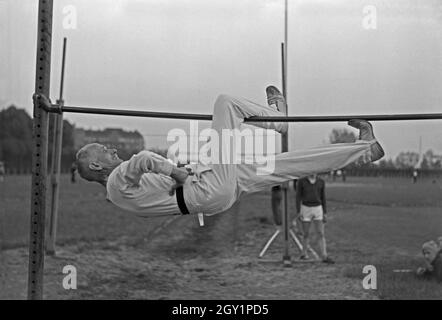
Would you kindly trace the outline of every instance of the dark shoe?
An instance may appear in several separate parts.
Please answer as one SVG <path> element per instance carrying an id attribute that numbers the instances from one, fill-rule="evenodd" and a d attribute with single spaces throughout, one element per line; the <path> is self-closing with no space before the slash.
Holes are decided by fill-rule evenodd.
<path id="1" fill-rule="evenodd" d="M 348 121 L 348 125 L 349 125 L 359 130 L 359 140 L 371 141 L 376 139 L 373 132 L 373 128 L 370 122 L 360 119 L 352 119 Z"/>
<path id="2" fill-rule="evenodd" d="M 288 113 L 286 111 L 286 102 L 284 97 L 278 89 L 274 86 L 269 86 L 266 88 L 267 102 L 269 106 L 274 105 L 276 106 L 277 110 L 284 114 Z"/>
<path id="3" fill-rule="evenodd" d="M 328 264 L 335 264 L 335 261 L 329 257 L 327 257 L 323 259 L 322 262 Z"/>
<path id="4" fill-rule="evenodd" d="M 371 123 L 365 120 L 359 119 L 353 119 L 348 121 L 348 125 L 360 130 L 359 131 L 359 140 L 369 141 L 376 140 Z M 383 147 L 377 142 L 371 146 L 371 151 L 372 155 L 371 156 L 371 161 L 373 162 L 378 160 L 382 158 L 385 154 Z"/>
<path id="5" fill-rule="evenodd" d="M 379 143 L 380 142 L 376 142 L 376 144 L 372 145 L 371 150 L 372 155 L 371 160 L 373 162 L 378 160 L 384 157 L 385 153 L 382 147 Z"/>

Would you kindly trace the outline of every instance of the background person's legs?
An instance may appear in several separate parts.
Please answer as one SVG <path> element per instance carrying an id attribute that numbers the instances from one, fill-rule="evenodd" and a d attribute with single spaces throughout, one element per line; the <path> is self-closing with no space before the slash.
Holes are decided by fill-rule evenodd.
<path id="1" fill-rule="evenodd" d="M 303 237 L 302 238 L 302 258 L 307 259 L 308 257 L 308 253 L 309 241 L 309 235 L 310 231 L 311 221 L 306 221 L 302 220 Z"/>
<path id="2" fill-rule="evenodd" d="M 271 193 L 271 203 L 274 222 L 277 226 L 283 225 L 282 224 L 282 205 L 281 207 L 282 199 L 282 189 L 280 185 L 272 187 Z"/>
<path id="3" fill-rule="evenodd" d="M 318 245 L 320 249 L 321 258 L 324 260 L 328 257 L 327 253 L 325 235 L 325 231 L 324 224 L 322 220 L 313 220 L 312 222 L 314 231 L 315 231 L 317 237 Z"/>

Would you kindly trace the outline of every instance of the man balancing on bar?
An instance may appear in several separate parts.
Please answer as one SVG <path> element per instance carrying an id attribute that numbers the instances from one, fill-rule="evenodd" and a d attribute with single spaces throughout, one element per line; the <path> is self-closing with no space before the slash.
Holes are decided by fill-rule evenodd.
<path id="1" fill-rule="evenodd" d="M 274 170 L 266 173 L 258 173 L 258 165 L 250 164 L 233 164 L 220 161 L 219 163 L 191 165 L 191 172 L 184 168 L 177 167 L 161 156 L 149 151 L 143 151 L 133 156 L 126 162 L 119 158 L 115 149 L 109 149 L 97 143 L 89 144 L 80 149 L 77 154 L 78 173 L 86 180 L 98 182 L 107 188 L 107 199 L 121 208 L 138 213 L 139 216 L 179 214 L 199 214 L 212 215 L 229 209 L 242 195 L 267 190 L 271 187 L 298 178 L 339 169 L 351 163 L 359 161 L 375 161 L 384 156 L 383 149 L 374 137 L 371 124 L 363 120 L 350 120 L 347 124 L 360 130 L 359 140 L 354 143 L 343 143 L 277 154 L 274 159 Z M 214 104 L 212 127 L 220 136 L 223 129 L 238 129 L 245 118 L 256 116 L 284 116 L 285 100 L 277 88 L 270 86 L 267 90 L 269 106 L 263 106 L 242 98 L 220 95 Z M 253 125 L 283 133 L 288 131 L 288 122 L 248 122 Z M 226 143 L 221 143 L 219 147 L 220 154 L 231 154 Z"/>

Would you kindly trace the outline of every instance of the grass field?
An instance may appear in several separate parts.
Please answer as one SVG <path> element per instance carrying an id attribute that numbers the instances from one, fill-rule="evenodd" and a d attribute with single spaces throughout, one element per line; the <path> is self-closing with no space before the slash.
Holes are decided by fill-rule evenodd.
<path id="1" fill-rule="evenodd" d="M 378 267 L 379 281 L 378 297 L 382 298 L 395 299 L 417 299 L 421 298 L 436 299 L 442 299 L 442 284 L 430 282 L 424 282 L 410 274 L 392 272 L 393 270 L 414 269 L 422 265 L 421 244 L 426 241 L 442 235 L 442 186 L 440 181 L 435 183 L 429 180 L 413 184 L 407 179 L 350 179 L 348 184 L 339 183 L 329 185 L 328 192 L 328 198 L 336 207 L 336 219 L 331 221 L 328 227 L 328 232 L 331 238 L 335 240 L 340 252 L 350 251 L 345 256 L 352 260 L 355 265 L 344 270 L 347 276 L 361 278 L 361 270 L 363 265 L 371 264 Z M 353 255 L 351 251 L 360 251 L 361 254 Z M 342 211 L 338 209 L 340 205 L 345 205 Z"/>
<path id="2" fill-rule="evenodd" d="M 373 294 L 380 299 L 442 299 L 442 285 L 429 281 L 424 281 L 409 273 L 394 273 L 393 269 L 414 269 L 423 263 L 420 253 L 420 246 L 424 241 L 442 236 L 442 181 L 421 181 L 413 185 L 409 179 L 357 178 L 349 177 L 346 182 L 327 182 L 327 197 L 329 201 L 329 220 L 326 231 L 330 252 L 337 262 L 333 270 L 316 267 L 295 266 L 290 272 L 316 285 L 301 287 L 296 294 L 283 290 L 283 278 L 277 296 L 275 292 L 266 296 L 281 299 L 302 298 L 328 298 L 345 296 L 349 293 L 332 295 L 333 286 L 318 280 L 325 276 L 348 281 L 357 288 L 364 275 L 361 271 L 364 265 L 373 264 L 378 270 L 378 288 Z M 140 219 L 118 209 L 104 200 L 104 188 L 97 184 L 91 184 L 81 181 L 71 185 L 67 176 L 62 176 L 58 242 L 59 247 L 78 253 L 77 260 L 81 260 L 85 251 L 98 249 L 106 251 L 107 258 L 115 262 L 122 253 L 121 246 L 134 254 L 129 259 L 138 260 L 147 251 L 154 251 L 170 242 L 164 263 L 170 267 L 180 259 L 191 257 L 205 259 L 205 255 L 196 253 L 210 251 L 210 259 L 229 257 L 229 265 L 237 265 L 248 270 L 255 265 L 253 261 L 245 263 L 246 258 L 254 259 L 272 231 L 269 194 L 252 195 L 240 204 L 240 218 L 233 217 L 230 213 L 219 214 L 214 218 L 207 218 L 208 226 L 202 234 L 188 219 L 170 227 L 170 233 L 165 233 L 162 243 L 147 248 L 140 244 L 152 235 L 168 218 Z M 0 220 L 0 239 L 3 251 L 21 267 L 15 273 L 20 279 L 25 277 L 26 261 L 25 256 L 29 229 L 29 213 L 30 177 L 18 176 L 8 176 L 0 186 L 1 213 Z M 118 276 L 128 292 L 133 292 L 131 274 Z M 0 298 L 11 298 L 13 292 L 19 292 L 18 296 L 23 297 L 25 278 L 16 290 L 11 289 L 11 296 L 4 292 Z M 110 286 L 98 280 L 96 272 L 91 269 L 88 282 L 97 281 L 97 285 Z M 270 255 L 279 255 L 280 244 L 268 251 Z M 265 269 L 276 273 L 282 278 L 285 273 L 279 269 Z M 294 198 L 292 193 L 288 203 L 292 212 L 294 208 Z M 145 293 L 142 297 L 155 298 L 154 293 Z M 219 244 L 219 248 L 207 248 L 208 244 Z M 365 297 L 362 291 L 358 291 L 357 298 Z M 317 293 L 323 284 L 324 295 Z M 15 285 L 4 279 L 10 289 Z M 84 294 L 80 297 L 92 298 L 91 295 Z M 299 253 L 292 251 L 294 260 Z M 256 293 L 247 297 L 261 297 Z M 261 267 L 257 266 L 254 270 L 259 273 Z M 8 274 L 8 264 L 6 260 L 6 274 Z M 113 272 L 120 267 L 116 263 Z M 177 243 L 170 240 L 178 237 Z M 96 260 L 99 255 L 94 251 Z M 208 274 L 206 281 L 211 279 Z M 207 262 L 202 260 L 198 264 Z M 270 283 L 276 279 L 269 279 Z"/>
<path id="3" fill-rule="evenodd" d="M 130 214 L 123 212 L 105 200 L 105 189 L 98 184 L 89 183 L 80 180 L 71 185 L 68 175 L 63 175 L 61 179 L 58 236 L 58 243 L 63 244 L 83 240 L 94 241 L 105 239 L 111 239 L 130 234 L 147 234 L 151 225 L 150 220 L 136 219 Z M 2 208 L 1 225 L 1 239 L 3 243 L 3 248 L 11 248 L 26 245 L 28 240 L 30 205 L 30 177 L 20 176 L 9 176 L 0 186 Z M 46 205 L 49 206 L 49 200 Z"/>

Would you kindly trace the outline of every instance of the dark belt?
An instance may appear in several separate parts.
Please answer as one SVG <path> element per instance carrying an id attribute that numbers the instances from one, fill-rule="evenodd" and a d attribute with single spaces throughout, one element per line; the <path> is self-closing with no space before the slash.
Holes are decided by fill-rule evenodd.
<path id="1" fill-rule="evenodd" d="M 187 215 L 191 213 L 188 210 L 184 200 L 183 190 L 183 186 L 179 186 L 175 191 L 176 191 L 176 197 L 179 209 L 183 215 Z"/>

